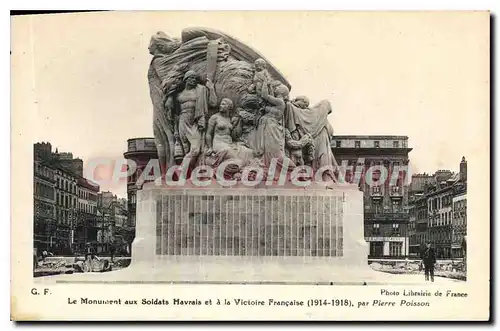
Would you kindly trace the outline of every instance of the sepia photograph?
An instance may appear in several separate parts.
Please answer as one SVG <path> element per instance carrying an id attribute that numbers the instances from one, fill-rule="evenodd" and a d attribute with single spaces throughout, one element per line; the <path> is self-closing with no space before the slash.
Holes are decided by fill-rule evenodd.
<path id="1" fill-rule="evenodd" d="M 122 12 L 118 11 L 11 16 L 12 176 L 12 272 L 11 315 L 14 320 L 176 320 L 188 319 L 321 320 L 489 320 L 490 188 L 490 13 L 486 11 L 384 12 L 284 11 L 210 12 L 194 11 Z"/>

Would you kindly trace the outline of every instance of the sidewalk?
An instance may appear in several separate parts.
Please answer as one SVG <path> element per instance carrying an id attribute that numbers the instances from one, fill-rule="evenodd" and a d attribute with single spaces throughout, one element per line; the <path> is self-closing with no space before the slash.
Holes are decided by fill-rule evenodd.
<path id="1" fill-rule="evenodd" d="M 322 263 L 307 265 L 284 263 L 277 261 L 250 261 L 241 262 L 218 260 L 205 260 L 203 261 L 156 261 L 152 264 L 137 264 L 121 270 L 98 274 L 92 273 L 54 276 L 41 279 L 43 283 L 164 283 L 221 284 L 273 284 L 290 285 L 294 284 L 315 285 L 425 285 L 461 282 L 461 281 L 440 277 L 436 277 L 434 283 L 426 282 L 423 274 L 391 274 L 373 270 L 367 266 L 338 266 Z"/>

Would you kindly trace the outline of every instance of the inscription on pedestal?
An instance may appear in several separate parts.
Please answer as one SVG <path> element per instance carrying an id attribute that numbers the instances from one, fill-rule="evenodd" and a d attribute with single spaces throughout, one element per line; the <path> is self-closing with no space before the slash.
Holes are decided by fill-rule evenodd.
<path id="1" fill-rule="evenodd" d="M 193 192 L 192 194 L 179 194 L 165 193 L 158 197 L 157 206 L 157 239 L 156 254 L 175 256 L 193 255 L 202 256 L 316 256 L 339 257 L 343 255 L 343 216 L 342 197 L 314 195 L 264 195 L 247 192 L 245 194 L 221 195 L 206 192 L 202 194 Z"/>

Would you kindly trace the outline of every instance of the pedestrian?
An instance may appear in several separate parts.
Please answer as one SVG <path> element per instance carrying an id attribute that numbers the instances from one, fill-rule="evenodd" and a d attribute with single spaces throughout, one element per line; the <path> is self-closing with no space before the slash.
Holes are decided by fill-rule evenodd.
<path id="1" fill-rule="evenodd" d="M 436 259 L 434 249 L 432 248 L 430 243 L 427 243 L 425 249 L 422 251 L 421 256 L 422 262 L 424 266 L 425 272 L 425 280 L 429 282 L 429 276 L 430 278 L 431 282 L 434 282 L 434 266 L 436 262 Z"/>

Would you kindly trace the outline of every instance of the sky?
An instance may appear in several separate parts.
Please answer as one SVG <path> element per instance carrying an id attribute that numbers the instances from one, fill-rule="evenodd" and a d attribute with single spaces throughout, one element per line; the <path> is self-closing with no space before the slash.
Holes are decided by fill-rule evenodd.
<path id="1" fill-rule="evenodd" d="M 471 162 L 489 147 L 489 19 L 487 13 L 449 13 L 285 12 L 117 12 L 28 16 L 13 19 L 12 55 L 29 54 L 29 60 L 13 66 L 13 74 L 22 72 L 27 93 L 23 98 L 23 110 L 35 123 L 28 131 L 32 142 L 49 141 L 62 152 L 71 152 L 85 161 L 100 157 L 121 158 L 127 147 L 127 139 L 137 137 L 152 137 L 152 107 L 148 91 L 147 72 L 151 58 L 147 48 L 151 35 L 160 30 L 178 38 L 184 27 L 202 26 L 220 29 L 259 51 L 286 76 L 292 86 L 291 95 L 306 95 L 314 103 L 327 98 L 334 109 L 329 119 L 337 135 L 404 135 L 409 137 L 410 160 L 413 173 L 422 172 L 433 173 L 438 169 L 457 170 L 463 155 Z M 120 186 L 101 186 L 102 190 L 110 190 L 122 197 L 126 197 L 126 187 L 123 182 Z"/>

